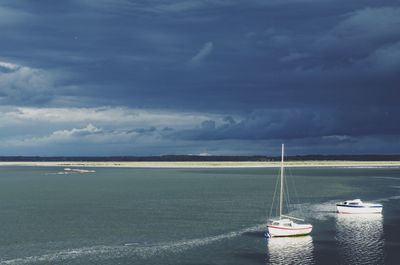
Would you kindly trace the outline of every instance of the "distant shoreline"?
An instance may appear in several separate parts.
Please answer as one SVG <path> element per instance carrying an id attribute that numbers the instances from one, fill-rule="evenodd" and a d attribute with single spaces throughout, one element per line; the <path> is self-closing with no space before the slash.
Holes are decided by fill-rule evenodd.
<path id="1" fill-rule="evenodd" d="M 46 167 L 93 167 L 116 168 L 272 168 L 280 166 L 280 162 L 274 161 L 268 161 L 264 162 L 258 161 L 225 161 L 221 162 L 211 161 L 189 161 L 181 162 L 177 161 L 171 162 L 158 161 L 154 162 L 130 162 L 110 161 L 106 162 L 90 161 L 72 161 L 42 161 L 38 162 L 26 161 L 1 161 L 0 166 L 23 166 Z M 340 167 L 363 168 L 397 167 L 400 167 L 400 161 L 289 161 L 285 163 L 285 167 Z"/>

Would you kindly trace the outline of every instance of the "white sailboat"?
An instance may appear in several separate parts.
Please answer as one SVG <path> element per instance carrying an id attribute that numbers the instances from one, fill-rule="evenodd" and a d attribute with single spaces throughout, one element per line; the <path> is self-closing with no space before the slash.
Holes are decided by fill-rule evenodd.
<path id="1" fill-rule="evenodd" d="M 278 237 L 295 236 L 306 235 L 311 233 L 312 229 L 312 224 L 298 224 L 293 220 L 301 221 L 305 220 L 298 218 L 282 214 L 284 191 L 284 144 L 282 144 L 281 166 L 280 183 L 280 189 L 279 212 L 279 218 L 271 220 L 271 221 L 267 226 L 269 235 L 272 237 Z"/>

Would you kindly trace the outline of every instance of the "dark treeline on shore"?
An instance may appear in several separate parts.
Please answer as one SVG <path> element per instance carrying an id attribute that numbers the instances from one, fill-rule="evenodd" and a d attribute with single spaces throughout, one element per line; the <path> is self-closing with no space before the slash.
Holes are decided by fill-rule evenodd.
<path id="1" fill-rule="evenodd" d="M 37 162 L 44 161 L 42 162 L 53 161 L 73 161 L 71 162 L 81 161 L 90 162 L 88 161 L 101 162 L 113 161 L 126 162 L 130 161 L 135 162 L 169 161 L 173 162 L 184 161 L 259 161 L 280 161 L 280 157 L 274 156 L 209 156 L 187 155 L 165 155 L 163 156 L 147 156 L 143 157 L 135 156 L 103 156 L 99 157 L 83 156 L 66 157 L 60 156 L 51 157 L 33 156 L 0 156 L 0 161 L 30 161 Z M 400 161 L 400 155 L 299 155 L 297 156 L 288 156 L 284 159 L 287 161 L 335 161 L 339 160 L 346 161 Z"/>

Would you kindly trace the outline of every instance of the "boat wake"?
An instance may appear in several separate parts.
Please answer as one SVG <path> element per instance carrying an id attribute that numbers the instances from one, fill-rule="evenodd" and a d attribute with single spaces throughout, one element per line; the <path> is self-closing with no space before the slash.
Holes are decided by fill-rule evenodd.
<path id="1" fill-rule="evenodd" d="M 106 246 L 97 246 L 63 250 L 52 253 L 36 256 L 32 256 L 6 260 L 0 260 L 0 265 L 16 265 L 31 264 L 49 262 L 63 262 L 81 258 L 90 258 L 90 260 L 98 260 L 127 257 L 134 257 L 138 259 L 146 259 L 156 255 L 160 255 L 166 253 L 178 253 L 190 249 L 207 245 L 215 242 L 234 238 L 250 232 L 264 231 L 267 224 L 260 224 L 251 227 L 219 235 L 207 237 L 176 241 L 177 242 L 165 242 L 149 245 L 137 243 L 125 243 L 124 245 Z"/>
<path id="2" fill-rule="evenodd" d="M 321 221 L 328 220 L 326 219 L 335 217 L 336 212 L 335 205 L 338 202 L 335 200 L 325 202 L 321 203 L 311 203 L 297 204 L 293 205 L 293 210 L 289 212 L 289 215 L 302 216 L 306 218 L 307 219 L 313 219 Z"/>
<path id="3" fill-rule="evenodd" d="M 65 170 L 54 173 L 47 173 L 49 174 L 58 175 L 75 174 L 79 174 L 90 173 L 94 173 L 97 171 L 93 170 L 84 169 L 72 168 L 65 168 L 63 169 Z"/>
<path id="4" fill-rule="evenodd" d="M 394 180 L 400 180 L 400 178 L 396 177 L 388 177 L 380 176 L 378 177 L 373 177 L 377 179 Z"/>
<path id="5" fill-rule="evenodd" d="M 398 200 L 400 199 L 400 195 L 394 195 L 396 196 L 391 196 L 386 198 L 382 198 L 374 200 L 374 201 L 379 202 L 386 202 L 392 200 Z"/>
<path id="6" fill-rule="evenodd" d="M 321 203 L 309 203 L 299 204 L 293 205 L 294 209 L 288 213 L 291 215 L 297 215 L 306 217 L 306 219 L 312 219 L 322 221 L 329 219 L 327 218 L 332 218 L 336 217 L 336 208 L 335 206 L 338 200 L 331 200 Z M 379 198 L 373 199 L 372 201 L 381 203 L 386 202 L 393 200 L 400 200 L 400 195 L 394 195 L 389 197 Z M 397 189 L 400 186 L 396 186 Z"/>

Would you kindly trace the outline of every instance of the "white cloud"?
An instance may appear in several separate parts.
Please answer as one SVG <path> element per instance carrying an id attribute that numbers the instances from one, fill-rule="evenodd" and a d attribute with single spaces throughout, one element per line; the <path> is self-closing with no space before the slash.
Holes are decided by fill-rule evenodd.
<path id="1" fill-rule="evenodd" d="M 345 52 L 349 51 L 354 54 L 360 53 L 361 52 L 366 53 L 390 42 L 397 41 L 399 40 L 398 35 L 400 24 L 400 8 L 390 7 L 381 7 L 377 8 L 366 8 L 357 10 L 351 13 L 331 30 L 325 35 L 318 39 L 314 44 L 314 49 L 322 49 L 322 51 L 326 53 L 334 51 L 336 55 L 338 51 Z"/>
<path id="2" fill-rule="evenodd" d="M 34 123 L 38 122 L 56 124 L 84 124 L 91 123 L 95 124 L 119 126 L 123 125 L 139 127 L 153 126 L 162 127 L 167 127 L 172 126 L 175 128 L 183 128 L 192 126 L 206 120 L 210 119 L 223 122 L 223 116 L 218 114 L 206 113 L 185 112 L 145 109 L 137 109 L 122 107 L 108 107 L 86 108 L 48 108 L 26 107 L 0 107 L 0 126 L 4 126 L 9 122 L 13 124 L 18 123 Z"/>
<path id="3" fill-rule="evenodd" d="M 203 45 L 203 46 L 198 52 L 196 55 L 191 58 L 191 63 L 194 64 L 198 64 L 205 60 L 204 59 L 208 57 L 213 50 L 214 48 L 214 46 L 212 42 L 208 42 Z"/>
<path id="4" fill-rule="evenodd" d="M 225 115 L 216 113 L 185 112 L 148 109 L 135 109 L 123 107 L 73 108 L 48 108 L 26 107 L 0 106 L 0 155 L 125 155 L 146 155 L 169 154 L 204 153 L 203 142 L 194 143 L 190 141 L 171 139 L 170 135 L 177 131 L 199 127 L 205 121 L 214 120 L 217 127 L 225 122 Z M 234 116 L 237 121 L 241 118 Z"/>
<path id="5" fill-rule="evenodd" d="M 15 139 L 8 139 L 3 141 L 0 145 L 13 147 L 24 146 L 29 147 L 36 146 L 40 146 L 45 147 L 49 145 L 54 145 L 66 143 L 75 143 L 75 148 L 79 149 L 79 143 L 87 144 L 90 143 L 106 143 L 110 141 L 112 137 L 118 137 L 120 136 L 113 132 L 107 132 L 91 124 L 84 126 L 86 127 L 67 129 L 57 130 L 49 133 L 49 134 L 41 136 L 27 137 L 23 138 L 19 137 Z M 119 141 L 124 141 L 124 139 L 119 139 Z"/>
<path id="6" fill-rule="evenodd" d="M 44 102 L 50 100 L 52 96 L 54 84 L 54 77 L 49 73 L 41 69 L 33 68 L 8 62 L 0 62 L 0 103 L 4 104 L 17 103 L 33 103 Z"/>
<path id="7" fill-rule="evenodd" d="M 377 70 L 385 72 L 390 72 L 397 73 L 400 68 L 400 42 L 384 46 L 376 50 L 363 60 L 360 60 L 359 64 L 363 65 L 372 65 L 374 71 L 378 71 Z"/>
<path id="8" fill-rule="evenodd" d="M 204 7 L 204 2 L 200 1 L 191 1 L 188 0 L 184 1 L 168 3 L 163 3 L 155 7 L 155 9 L 159 11 L 170 12 L 179 12 L 192 10 Z"/>
<path id="9" fill-rule="evenodd" d="M 292 52 L 287 55 L 281 58 L 280 59 L 281 62 L 290 62 L 300 60 L 305 58 L 310 57 L 310 55 L 306 53 Z"/>
<path id="10" fill-rule="evenodd" d="M 349 37 L 355 35 L 366 35 L 372 37 L 379 37 L 390 35 L 391 37 L 393 32 L 398 32 L 400 20 L 400 8 L 384 7 L 380 7 L 378 8 L 367 8 L 355 11 L 349 18 L 341 22 L 334 30 L 335 33 L 340 36 L 345 36 Z"/>
<path id="11" fill-rule="evenodd" d="M 138 148 L 141 148 L 141 154 L 160 154 L 164 148 L 170 150 L 171 146 L 175 148 L 187 148 L 187 142 L 178 142 L 170 139 L 168 135 L 177 131 L 197 127 L 205 121 L 212 120 L 218 125 L 225 122 L 224 115 L 209 113 L 195 113 L 146 109 L 135 109 L 123 107 L 75 108 L 48 108 L 26 107 L 0 106 L 0 155 L 22 155 L 31 154 L 38 155 L 98 155 L 139 154 Z"/>
<path id="12" fill-rule="evenodd" d="M 12 24 L 24 21 L 27 18 L 31 17 L 31 15 L 22 11 L 9 8 L 7 8 L 0 6 L 0 26 L 4 25 L 7 26 L 11 24 Z"/>
<path id="13" fill-rule="evenodd" d="M 119 5 L 132 10 L 136 10 L 161 13 L 181 13 L 217 7 L 247 6 L 269 6 L 280 5 L 295 2 L 312 2 L 316 0 L 267 0 L 269 1 L 261 0 L 172 0 L 168 1 L 162 0 L 149 0 L 145 1 L 145 4 L 137 3 L 139 1 L 119 0 L 83 0 L 93 6 L 101 7 L 115 8 L 116 3 Z M 333 1 L 331 0 L 318 0 L 321 1 Z"/>
<path id="14" fill-rule="evenodd" d="M 57 138 L 67 138 L 79 136 L 84 136 L 93 134 L 97 134 L 102 132 L 102 130 L 96 127 L 91 124 L 88 124 L 86 127 L 82 128 L 74 128 L 70 130 L 62 130 L 53 132 L 51 135 Z"/>
<path id="15" fill-rule="evenodd" d="M 2 68 L 10 71 L 14 71 L 18 69 L 19 67 L 20 69 L 20 66 L 16 64 L 5 62 L 0 61 L 0 68 Z"/>

